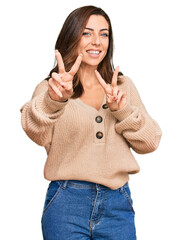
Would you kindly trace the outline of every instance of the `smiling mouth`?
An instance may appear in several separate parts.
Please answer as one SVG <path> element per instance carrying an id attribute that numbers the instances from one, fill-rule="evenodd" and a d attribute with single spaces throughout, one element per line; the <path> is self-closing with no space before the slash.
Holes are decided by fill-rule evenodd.
<path id="1" fill-rule="evenodd" d="M 87 50 L 86 52 L 90 55 L 97 56 L 102 52 L 98 50 Z"/>

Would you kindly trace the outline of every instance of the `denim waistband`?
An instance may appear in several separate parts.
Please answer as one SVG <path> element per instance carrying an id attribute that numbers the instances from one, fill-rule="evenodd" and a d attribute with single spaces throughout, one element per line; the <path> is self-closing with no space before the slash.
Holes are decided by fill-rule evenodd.
<path id="1" fill-rule="evenodd" d="M 104 189 L 110 189 L 110 188 L 104 185 L 92 182 L 79 180 L 59 180 L 59 184 L 60 183 L 62 184 L 62 188 L 64 188 L 64 189 L 68 186 L 78 188 L 93 189 L 99 189 L 97 188 Z M 120 188 L 127 187 L 128 187 L 128 182 L 124 184 L 125 185 Z"/>

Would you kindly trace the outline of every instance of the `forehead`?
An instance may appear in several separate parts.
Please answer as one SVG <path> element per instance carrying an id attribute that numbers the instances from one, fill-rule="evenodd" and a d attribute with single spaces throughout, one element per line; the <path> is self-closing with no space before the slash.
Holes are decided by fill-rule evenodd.
<path id="1" fill-rule="evenodd" d="M 91 15 L 88 20 L 86 26 L 87 27 L 89 27 L 95 29 L 101 29 L 105 28 L 109 29 L 109 25 L 105 18 L 103 16 L 99 15 Z"/>

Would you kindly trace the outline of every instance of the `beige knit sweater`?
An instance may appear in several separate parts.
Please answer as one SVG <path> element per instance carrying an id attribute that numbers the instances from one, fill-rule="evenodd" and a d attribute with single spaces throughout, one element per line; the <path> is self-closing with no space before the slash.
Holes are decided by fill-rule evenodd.
<path id="1" fill-rule="evenodd" d="M 46 148 L 48 157 L 44 169 L 44 175 L 47 180 L 78 180 L 89 181 L 105 185 L 111 189 L 117 189 L 126 183 L 129 179 L 129 174 L 137 173 L 140 169 L 135 159 L 130 150 L 130 146 L 136 152 L 142 154 L 152 152 L 158 147 L 161 136 L 161 130 L 156 121 L 151 118 L 147 112 L 143 104 L 136 88 L 131 79 L 125 76 L 121 76 L 123 83 L 118 87 L 127 92 L 127 103 L 122 110 L 114 111 L 110 111 L 106 104 L 106 97 L 104 97 L 103 103 L 99 111 L 83 102 L 80 98 L 74 99 L 70 99 L 66 102 L 53 101 L 48 94 L 48 83 L 45 79 L 36 87 L 32 99 L 21 108 L 22 116 L 22 126 L 27 135 L 36 143 Z"/>

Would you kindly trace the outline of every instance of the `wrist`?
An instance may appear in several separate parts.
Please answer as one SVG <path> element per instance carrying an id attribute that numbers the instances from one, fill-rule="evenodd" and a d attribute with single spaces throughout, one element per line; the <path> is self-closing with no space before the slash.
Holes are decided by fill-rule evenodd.
<path id="1" fill-rule="evenodd" d="M 66 98 L 61 98 L 57 101 L 62 102 L 67 102 L 69 100 Z"/>
<path id="2" fill-rule="evenodd" d="M 65 100 L 61 100 L 61 102 L 67 102 L 69 100 L 67 99 Z"/>

